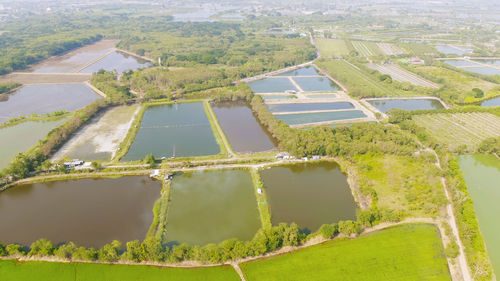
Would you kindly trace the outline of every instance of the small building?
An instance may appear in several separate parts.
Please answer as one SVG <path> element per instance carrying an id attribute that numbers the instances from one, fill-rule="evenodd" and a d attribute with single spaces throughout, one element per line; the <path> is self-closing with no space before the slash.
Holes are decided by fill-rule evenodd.
<path id="1" fill-rule="evenodd" d="M 320 156 L 319 156 L 315 155 L 317 156 L 312 156 L 312 160 L 320 160 Z"/>
<path id="2" fill-rule="evenodd" d="M 258 194 L 263 194 L 263 190 L 260 188 L 257 189 Z"/>
<path id="3" fill-rule="evenodd" d="M 71 169 L 84 164 L 84 161 L 83 161 L 76 159 L 71 160 L 73 161 L 68 161 L 63 163 L 63 164 L 67 169 Z"/>
<path id="4" fill-rule="evenodd" d="M 421 59 L 417 57 L 412 57 L 414 58 L 410 58 L 410 63 L 414 65 L 423 65 L 424 63 L 425 62 Z"/>
<path id="5" fill-rule="evenodd" d="M 156 178 L 160 176 L 160 170 L 156 169 L 157 170 L 153 170 L 153 171 L 150 175 L 151 178 Z"/>
<path id="6" fill-rule="evenodd" d="M 305 161 L 309 161 L 309 158 L 307 157 L 303 157 L 302 160 Z"/>
<path id="7" fill-rule="evenodd" d="M 173 173 L 169 173 L 165 176 L 165 180 L 172 180 L 173 177 Z"/>

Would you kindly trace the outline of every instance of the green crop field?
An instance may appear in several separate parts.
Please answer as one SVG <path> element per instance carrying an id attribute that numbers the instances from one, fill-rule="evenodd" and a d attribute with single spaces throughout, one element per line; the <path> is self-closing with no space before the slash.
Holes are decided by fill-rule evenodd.
<path id="1" fill-rule="evenodd" d="M 410 52 L 410 54 L 420 56 L 431 55 L 435 55 L 439 53 L 433 46 L 425 44 L 419 43 L 401 43 L 402 47 Z"/>
<path id="2" fill-rule="evenodd" d="M 435 114 L 417 115 L 412 118 L 418 125 L 424 127 L 435 139 L 435 140 L 451 149 L 456 149 L 461 146 L 466 146 L 469 148 L 474 149 L 485 139 L 489 137 L 500 137 L 500 117 L 494 115 L 489 113 L 459 113 L 449 114 L 443 113 L 441 114 Z"/>
<path id="3" fill-rule="evenodd" d="M 261 281 L 270 280 L 276 281 L 283 280 L 289 281 L 294 280 L 344 280 L 447 280 L 451 280 L 447 265 L 439 232 L 436 227 L 425 224 L 407 224 L 362 236 L 353 240 L 346 239 L 338 240 L 315 246 L 277 257 L 247 262 L 240 265 L 247 281 L 257 280 Z"/>
<path id="4" fill-rule="evenodd" d="M 320 38 L 316 39 L 317 46 L 321 55 L 328 58 L 335 57 L 341 57 L 341 56 L 349 54 L 349 50 L 346 44 L 345 40 L 339 39 L 331 39 Z"/>
<path id="5" fill-rule="evenodd" d="M 380 48 L 373 42 L 352 41 L 351 41 L 354 47 L 358 53 L 362 56 L 368 57 L 373 56 L 380 55 L 384 55 L 384 54 Z"/>
<path id="6" fill-rule="evenodd" d="M 0 262 L 0 280 L 5 281 L 17 281 L 24 280 L 29 281 L 33 280 L 40 281 L 89 281 L 102 280 L 111 281 L 115 280 L 120 281 L 163 280 L 161 281 L 206 280 L 240 280 L 238 275 L 231 266 L 223 266 L 198 268 L 192 269 L 172 268 L 138 265 L 113 265 L 82 263 L 37 262 L 18 262 L 11 260 L 4 260 Z"/>

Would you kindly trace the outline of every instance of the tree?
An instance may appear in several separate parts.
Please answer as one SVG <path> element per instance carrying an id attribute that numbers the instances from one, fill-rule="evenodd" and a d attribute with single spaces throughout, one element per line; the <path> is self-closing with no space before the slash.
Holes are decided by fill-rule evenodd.
<path id="1" fill-rule="evenodd" d="M 328 239 L 332 238 L 334 235 L 338 233 L 338 228 L 337 224 L 323 224 L 320 228 L 320 232 L 323 238 Z"/>
<path id="2" fill-rule="evenodd" d="M 96 260 L 97 258 L 97 251 L 93 248 L 88 248 L 88 249 L 84 247 L 80 247 L 74 251 L 73 255 L 73 259 L 77 260 L 92 261 Z"/>
<path id="3" fill-rule="evenodd" d="M 139 240 L 134 240 L 126 243 L 127 250 L 126 251 L 124 255 L 126 260 L 132 261 L 135 262 L 139 262 L 141 261 L 141 257 L 143 257 L 142 251 L 141 244 Z"/>
<path id="4" fill-rule="evenodd" d="M 151 261 L 163 261 L 168 254 L 168 248 L 163 248 L 161 240 L 161 238 L 153 237 L 147 237 L 141 244 L 141 252 L 142 256 L 141 258 L 142 260 Z"/>
<path id="5" fill-rule="evenodd" d="M 30 256 L 48 256 L 52 255 L 54 251 L 54 247 L 51 241 L 43 238 L 41 239 L 36 241 L 31 244 L 31 250 L 29 253 Z"/>
<path id="6" fill-rule="evenodd" d="M 97 162 L 98 161 L 93 161 L 91 164 L 92 168 L 97 171 L 98 170 L 102 169 L 101 168 L 101 163 Z"/>
<path id="7" fill-rule="evenodd" d="M 22 245 L 16 244 L 10 244 L 6 246 L 6 250 L 9 256 L 23 256 L 25 255 L 27 251 L 26 250 Z"/>
<path id="8" fill-rule="evenodd" d="M 7 251 L 5 245 L 1 243 L 0 244 L 0 256 L 5 256 L 7 255 Z"/>
<path id="9" fill-rule="evenodd" d="M 185 243 L 182 243 L 182 244 L 174 246 L 172 250 L 171 257 L 172 260 L 173 258 L 173 261 L 177 261 L 188 260 L 192 255 L 191 246 Z"/>
<path id="10" fill-rule="evenodd" d="M 154 167 L 156 160 L 154 156 L 152 155 L 154 154 L 148 154 L 144 159 L 144 163 L 148 164 L 152 167 Z"/>
<path id="11" fill-rule="evenodd" d="M 71 257 L 72 259 L 74 253 L 77 249 L 76 245 L 72 242 L 69 242 L 69 243 L 59 246 L 54 252 L 55 256 L 56 256 L 62 259 L 67 259 L 71 260 Z"/>
<path id="12" fill-rule="evenodd" d="M 289 226 L 285 224 L 282 234 L 283 236 L 283 243 L 282 241 L 283 246 L 297 246 L 300 242 L 300 231 L 298 226 L 295 222 L 289 225 Z"/>
<path id="13" fill-rule="evenodd" d="M 361 228 L 358 223 L 350 220 L 346 220 L 348 221 L 341 221 L 338 223 L 339 231 L 339 232 L 348 236 L 349 236 L 353 234 L 358 234 L 361 232 Z"/>
<path id="14" fill-rule="evenodd" d="M 474 93 L 474 97 L 477 98 L 482 98 L 484 97 L 484 93 L 481 89 L 477 88 L 473 88 L 472 91 Z"/>
<path id="15" fill-rule="evenodd" d="M 118 261 L 120 252 L 121 242 L 114 240 L 111 244 L 107 244 L 102 247 L 98 252 L 98 258 L 100 261 L 109 262 L 114 262 Z"/>

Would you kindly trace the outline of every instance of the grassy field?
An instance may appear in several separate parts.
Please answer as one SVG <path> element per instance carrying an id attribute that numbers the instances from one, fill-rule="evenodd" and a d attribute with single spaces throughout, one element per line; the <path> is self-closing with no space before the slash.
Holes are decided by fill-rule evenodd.
<path id="1" fill-rule="evenodd" d="M 372 42 L 352 41 L 351 41 L 354 47 L 358 53 L 362 56 L 369 57 L 371 56 L 384 55 L 384 54 L 380 48 L 378 47 L 376 43 Z"/>
<path id="2" fill-rule="evenodd" d="M 466 146 L 470 149 L 476 149 L 480 142 L 489 137 L 496 137 L 500 136 L 500 117 L 487 113 L 459 113 L 449 114 L 444 113 L 440 114 L 415 115 L 413 118 L 418 125 L 423 127 L 433 136 L 435 140 L 444 145 L 450 149 L 456 149 L 461 146 Z"/>
<path id="3" fill-rule="evenodd" d="M 3 281 L 17 281 L 24 280 L 29 281 L 33 280 L 40 281 L 92 281 L 99 280 L 114 281 L 112 280 L 123 281 L 160 280 L 164 281 L 203 280 L 241 280 L 231 266 L 221 266 L 189 269 L 177 268 L 172 268 L 149 266 L 107 265 L 101 264 L 79 263 L 39 262 L 17 262 L 13 260 L 2 260 L 0 263 L 0 279 Z"/>
<path id="4" fill-rule="evenodd" d="M 423 56 L 431 54 L 437 54 L 439 53 L 433 46 L 425 44 L 417 43 L 401 43 L 402 47 L 410 52 L 410 54 L 418 56 Z"/>
<path id="5" fill-rule="evenodd" d="M 318 48 L 321 55 L 321 56 L 329 58 L 336 57 L 340 57 L 344 55 L 348 55 L 349 54 L 349 50 L 344 39 L 333 39 L 317 38 L 316 40 L 316 44 Z"/>
<path id="6" fill-rule="evenodd" d="M 410 157 L 386 155 L 382 156 L 376 156 L 364 155 L 358 156 L 353 159 L 353 164 L 356 170 L 356 178 L 359 184 L 361 192 L 375 199 L 377 208 L 387 208 L 400 211 L 404 215 L 419 217 L 426 216 L 431 216 L 439 212 L 439 206 L 443 206 L 445 199 L 443 188 L 440 182 L 439 170 L 433 163 L 433 155 L 426 154 L 422 154 L 419 157 L 415 156 Z M 396 173 L 391 171 L 399 171 Z"/>
<path id="7" fill-rule="evenodd" d="M 270 280 L 276 281 L 283 280 L 289 281 L 296 280 L 344 280 L 447 280 L 451 280 L 443 252 L 443 248 L 439 232 L 434 226 L 423 224 L 408 224 L 361 236 L 354 240 L 338 240 L 311 247 L 278 257 L 248 262 L 240 265 L 247 281 L 257 280 L 261 281 Z"/>

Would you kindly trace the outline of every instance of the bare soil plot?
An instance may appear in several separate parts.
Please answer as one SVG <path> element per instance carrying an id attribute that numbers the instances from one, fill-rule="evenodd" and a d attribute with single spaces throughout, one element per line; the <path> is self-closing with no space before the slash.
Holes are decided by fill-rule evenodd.
<path id="1" fill-rule="evenodd" d="M 390 56 L 395 55 L 400 55 L 408 53 L 402 48 L 392 43 L 377 43 L 377 45 L 386 55 Z"/>
<path id="2" fill-rule="evenodd" d="M 64 157 L 79 158 L 86 160 L 108 160 L 113 157 L 120 143 L 127 134 L 135 115 L 138 111 L 138 104 L 131 106 L 123 106 L 113 108 L 107 111 L 102 115 L 98 116 L 91 121 L 91 123 L 83 128 L 78 132 L 54 155 L 53 160 L 58 160 Z"/>
<path id="3" fill-rule="evenodd" d="M 490 137 L 500 137 L 500 117 L 494 115 L 489 113 L 454 113 L 452 114 L 444 113 L 437 114 L 417 115 L 412 118 L 418 125 L 423 127 L 440 143 L 446 146 L 450 149 L 456 149 L 464 145 L 471 149 L 476 149 L 483 140 Z"/>
<path id="4" fill-rule="evenodd" d="M 408 71 L 402 68 L 397 65 L 391 64 L 386 64 L 382 65 L 370 63 L 367 66 L 380 72 L 380 73 L 389 75 L 395 80 L 401 82 L 408 82 L 414 85 L 428 87 L 436 89 L 440 87 L 436 84 L 420 77 L 419 76 Z"/>
<path id="5" fill-rule="evenodd" d="M 328 58 L 333 57 L 341 57 L 341 56 L 349 54 L 349 50 L 344 39 L 333 39 L 319 38 L 317 39 L 316 40 L 317 46 L 321 55 Z"/>
<path id="6" fill-rule="evenodd" d="M 64 55 L 52 57 L 37 64 L 31 67 L 28 71 L 38 73 L 74 73 L 85 67 L 87 65 L 97 60 L 112 51 L 119 40 L 102 40 L 95 43 L 76 49 L 65 54 Z"/>

